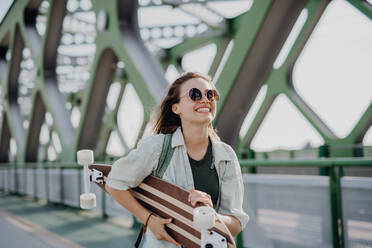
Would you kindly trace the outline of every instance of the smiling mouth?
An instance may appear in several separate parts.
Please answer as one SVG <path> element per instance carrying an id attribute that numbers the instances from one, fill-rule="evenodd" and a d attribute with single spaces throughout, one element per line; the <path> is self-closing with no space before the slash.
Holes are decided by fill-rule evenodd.
<path id="1" fill-rule="evenodd" d="M 196 109 L 196 112 L 203 113 L 209 113 L 211 111 L 210 108 L 202 107 L 204 108 L 200 108 Z"/>

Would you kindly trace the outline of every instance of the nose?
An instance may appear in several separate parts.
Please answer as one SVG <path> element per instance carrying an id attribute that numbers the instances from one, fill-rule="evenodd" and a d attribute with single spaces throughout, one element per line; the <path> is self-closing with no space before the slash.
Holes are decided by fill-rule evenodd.
<path id="1" fill-rule="evenodd" d="M 202 98 L 197 102 L 207 104 L 211 102 L 206 96 L 204 93 L 202 96 Z"/>
<path id="2" fill-rule="evenodd" d="M 210 101 L 207 97 L 207 94 L 202 94 L 202 98 L 201 101 L 205 100 L 209 102 Z"/>
<path id="3" fill-rule="evenodd" d="M 208 100 L 207 93 L 206 92 L 202 94 L 202 99 L 201 97 L 200 102 L 210 102 L 210 103 L 214 102 L 212 97 L 211 101 L 209 98 Z"/>

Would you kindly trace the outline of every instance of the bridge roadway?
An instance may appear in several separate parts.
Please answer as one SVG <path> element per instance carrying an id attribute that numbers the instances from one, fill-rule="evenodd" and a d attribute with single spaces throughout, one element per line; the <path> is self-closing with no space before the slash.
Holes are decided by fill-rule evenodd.
<path id="1" fill-rule="evenodd" d="M 5 193 L 0 190 L 0 247 L 13 248 L 25 247 L 34 248 L 80 248 L 85 247 L 98 248 L 107 247 L 114 248 L 118 247 L 122 248 L 132 246 L 135 242 L 139 230 L 130 228 L 131 220 L 122 218 L 110 218 L 104 219 L 99 214 L 89 211 L 83 211 L 59 205 L 49 204 L 45 202 L 38 202 L 26 197 L 22 197 Z"/>

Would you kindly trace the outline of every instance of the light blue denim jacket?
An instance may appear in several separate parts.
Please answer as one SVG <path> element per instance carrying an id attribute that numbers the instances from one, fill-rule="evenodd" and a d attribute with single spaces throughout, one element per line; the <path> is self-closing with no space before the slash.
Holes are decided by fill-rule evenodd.
<path id="1" fill-rule="evenodd" d="M 217 213 L 234 216 L 239 220 L 243 229 L 246 225 L 249 219 L 248 215 L 242 210 L 243 202 L 244 188 L 242 179 L 240 166 L 235 153 L 231 147 L 224 142 L 211 140 L 213 152 L 213 163 L 216 168 L 219 179 L 219 184 L 220 193 L 216 209 Z M 107 181 L 108 186 L 121 190 L 126 190 L 137 186 L 149 175 L 153 173 L 156 169 L 162 148 L 164 138 L 163 134 L 151 136 L 142 140 L 138 143 L 137 148 L 133 150 L 126 156 L 116 161 L 113 165 Z M 167 181 L 175 184 L 187 190 L 194 188 L 194 184 L 192 172 L 187 154 L 182 132 L 179 127 L 174 133 L 172 139 L 172 147 L 174 151 L 172 158 L 167 169 L 164 174 L 163 179 Z M 164 248 L 165 247 L 174 248 L 175 246 L 169 242 L 157 240 L 148 227 L 146 234 L 146 242 L 144 247 Z"/>

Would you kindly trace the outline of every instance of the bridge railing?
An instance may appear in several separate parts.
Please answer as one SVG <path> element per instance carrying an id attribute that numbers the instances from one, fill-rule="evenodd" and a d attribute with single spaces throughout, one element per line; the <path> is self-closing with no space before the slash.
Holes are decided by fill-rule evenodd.
<path id="1" fill-rule="evenodd" d="M 25 195 L 33 197 L 37 200 L 45 200 L 51 203 L 61 204 L 79 209 L 79 198 L 84 188 L 83 179 L 82 167 L 74 163 L 69 164 L 67 163 L 49 163 L 45 164 L 41 163 L 6 164 L 4 163 L 0 165 L 0 190 L 16 194 Z M 130 213 L 120 206 L 110 195 L 105 194 L 97 185 L 90 183 L 90 191 L 96 194 L 97 200 L 97 206 L 96 211 L 100 211 L 104 217 L 109 216 L 121 216 L 125 215 L 130 216 Z"/>
<path id="2" fill-rule="evenodd" d="M 311 160 L 262 160 L 240 159 L 245 189 L 244 209 L 250 216 L 250 221 L 242 236 L 242 246 L 249 247 L 372 247 L 372 177 L 353 177 L 343 176 L 342 169 L 346 167 L 372 167 L 372 158 L 324 158 Z M 30 196 L 37 199 L 78 208 L 79 204 L 79 197 L 83 189 L 82 168 L 74 163 L 46 163 L 9 164 L 2 163 L 0 167 L 0 190 L 12 193 Z M 101 212 L 103 216 L 132 216 L 107 195 L 97 185 L 91 183 L 91 191 L 97 195 L 97 211 Z M 263 167 L 283 167 L 308 167 L 323 168 L 327 175 L 312 175 L 254 174 L 252 168 Z"/>
<path id="3" fill-rule="evenodd" d="M 319 159 L 295 160 L 264 160 L 240 159 L 245 187 L 245 210 L 250 213 L 251 219 L 243 234 L 243 245 L 249 247 L 372 247 L 372 177 L 351 177 L 343 175 L 343 168 L 350 167 L 367 168 L 372 166 L 372 158 L 323 158 Z M 312 175 L 254 174 L 261 167 L 285 167 L 302 168 L 306 167 L 318 168 L 324 175 Z"/>

